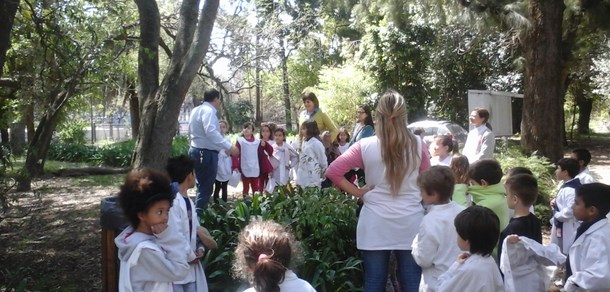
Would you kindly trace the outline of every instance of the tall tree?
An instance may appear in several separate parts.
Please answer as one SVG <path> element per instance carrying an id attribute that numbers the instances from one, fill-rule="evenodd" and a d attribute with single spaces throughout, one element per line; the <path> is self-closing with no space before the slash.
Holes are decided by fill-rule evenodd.
<path id="1" fill-rule="evenodd" d="M 161 83 L 159 83 L 159 61 L 158 50 L 160 42 L 160 21 L 159 10 L 155 0 L 135 0 L 138 7 L 140 22 L 140 43 L 138 68 L 140 112 L 141 123 L 132 166 L 136 169 L 146 167 L 163 168 L 170 154 L 172 140 L 177 126 L 180 109 L 189 88 L 201 65 L 209 46 L 212 32 L 219 5 L 219 0 L 206 0 L 200 11 L 200 0 L 184 0 L 181 5 L 179 15 L 179 22 L 169 67 Z"/>
<path id="2" fill-rule="evenodd" d="M 0 2 L 0 77 L 2 77 L 4 69 L 4 65 L 6 54 L 11 45 L 10 37 L 13 25 L 13 22 L 19 6 L 20 0 L 4 0 Z"/>
<path id="3" fill-rule="evenodd" d="M 31 188 L 31 179 L 42 174 L 47 152 L 57 125 L 63 114 L 63 110 L 71 99 L 81 94 L 91 85 L 85 84 L 85 80 L 89 80 L 99 72 L 105 71 L 115 54 L 103 54 L 111 51 L 107 49 L 104 43 L 111 28 L 100 29 L 101 24 L 108 19 L 108 10 L 86 1 L 35 3 L 29 0 L 24 0 L 18 22 L 19 26 L 14 47 L 20 47 L 11 51 L 11 74 L 26 76 L 29 86 L 19 92 L 20 99 L 28 110 L 24 115 L 32 118 L 31 125 L 28 124 L 29 143 L 24 166 L 19 181 L 18 189 L 27 190 Z M 97 9 L 98 13 L 93 15 L 83 12 L 85 6 Z M 33 115 L 38 113 L 39 121 L 34 129 Z"/>
<path id="4" fill-rule="evenodd" d="M 525 58 L 523 119 L 521 126 L 522 139 L 521 144 L 524 148 L 532 152 L 536 151 L 541 155 L 548 157 L 551 161 L 555 161 L 563 157 L 564 127 L 564 98 L 569 82 L 568 76 L 577 35 L 575 31 L 579 26 L 583 16 L 596 20 L 596 25 L 609 22 L 607 16 L 610 11 L 610 3 L 602 0 L 554 1 L 537 0 L 493 1 L 475 1 L 458 0 L 459 3 L 474 12 L 488 15 L 500 22 L 500 27 L 507 28 L 522 28 L 521 47 Z M 569 13 L 565 16 L 566 7 Z M 539 114 L 543 109 L 545 114 Z M 525 10 L 519 9 L 526 6 Z"/>

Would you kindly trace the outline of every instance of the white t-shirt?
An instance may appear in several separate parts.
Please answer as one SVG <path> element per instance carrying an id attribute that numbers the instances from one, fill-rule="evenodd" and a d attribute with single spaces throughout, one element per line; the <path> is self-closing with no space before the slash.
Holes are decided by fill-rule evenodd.
<path id="1" fill-rule="evenodd" d="M 424 214 L 424 209 L 420 203 L 421 199 L 420 190 L 416 183 L 421 162 L 421 158 L 413 164 L 411 173 L 405 176 L 397 195 L 392 195 L 390 184 L 385 178 L 385 166 L 381 157 L 381 152 L 377 136 L 360 139 L 362 160 L 364 165 L 366 185 L 375 187 L 362 197 L 364 204 L 357 224 L 357 248 L 363 250 L 411 250 L 411 245 L 417 233 Z M 422 141 L 418 139 L 417 153 L 422 153 Z"/>

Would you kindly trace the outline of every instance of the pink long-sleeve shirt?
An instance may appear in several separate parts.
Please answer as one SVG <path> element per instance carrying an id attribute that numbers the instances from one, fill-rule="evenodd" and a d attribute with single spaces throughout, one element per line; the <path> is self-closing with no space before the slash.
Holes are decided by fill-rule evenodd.
<path id="1" fill-rule="evenodd" d="M 337 160 L 333 161 L 326 172 L 326 176 L 335 184 L 339 183 L 346 173 L 355 168 L 364 168 L 364 163 L 362 159 L 362 153 L 360 144 L 357 143 L 352 146 L 344 153 L 340 157 L 342 158 Z M 422 151 L 421 156 L 422 158 L 419 170 L 420 173 L 426 170 L 431 167 L 429 156 L 426 148 L 422 146 Z"/>

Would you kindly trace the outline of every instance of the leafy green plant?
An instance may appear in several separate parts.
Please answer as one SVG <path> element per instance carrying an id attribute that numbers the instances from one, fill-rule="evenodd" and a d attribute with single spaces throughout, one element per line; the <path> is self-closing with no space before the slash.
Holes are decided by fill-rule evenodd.
<path id="1" fill-rule="evenodd" d="M 253 219 L 273 220 L 290 227 L 302 247 L 303 252 L 302 259 L 297 260 L 296 269 L 300 277 L 308 281 L 319 291 L 352 291 L 362 286 L 362 265 L 356 245 L 356 201 L 348 196 L 333 189 L 317 190 L 296 190 L 292 192 L 282 189 L 272 194 L 254 196 L 245 200 L 215 203 L 207 210 L 202 218 L 202 225 L 208 228 L 219 244 L 220 248 L 209 252 L 204 259 L 206 270 L 211 271 L 208 276 L 208 282 L 212 290 L 235 289 L 244 283 L 233 279 L 230 273 L 239 232 Z"/>
<path id="2" fill-rule="evenodd" d="M 87 125 L 87 123 L 83 121 L 72 121 L 70 122 L 61 123 L 58 129 L 58 135 L 61 142 L 72 144 L 86 144 L 86 133 L 84 129 Z"/>
<path id="3" fill-rule="evenodd" d="M 17 292 L 26 291 L 26 286 L 31 279 L 30 275 L 33 271 L 29 268 L 20 267 L 14 270 L 5 268 L 2 272 L 1 275 L 3 279 L 3 284 L 0 284 L 0 291 L 11 292 Z"/>

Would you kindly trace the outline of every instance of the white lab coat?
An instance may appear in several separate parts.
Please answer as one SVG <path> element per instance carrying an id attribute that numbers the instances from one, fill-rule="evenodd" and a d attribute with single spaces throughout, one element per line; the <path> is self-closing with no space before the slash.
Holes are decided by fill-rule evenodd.
<path id="1" fill-rule="evenodd" d="M 565 291 L 610 291 L 610 225 L 608 219 L 605 218 L 595 223 L 587 230 L 574 242 L 569 251 L 569 258 L 572 275 L 567 280 L 565 286 Z"/>
<path id="2" fill-rule="evenodd" d="M 322 178 L 328 165 L 324 147 L 320 140 L 312 136 L 308 141 L 303 141 L 298 165 L 296 169 L 296 181 L 298 185 L 304 188 L 307 187 L 321 187 Z"/>
<path id="3" fill-rule="evenodd" d="M 290 179 L 290 169 L 296 167 L 298 163 L 299 156 L 295 149 L 291 145 L 285 142 L 280 146 L 274 144 L 272 145 L 274 150 L 272 155 L 277 159 L 279 163 L 278 167 L 273 170 L 272 178 L 276 183 L 278 185 L 285 185 L 289 183 Z"/>
<path id="4" fill-rule="evenodd" d="M 469 133 L 462 152 L 464 156 L 468 158 L 470 164 L 482 159 L 489 159 L 493 158 L 493 154 L 495 147 L 495 136 L 493 132 L 485 125 L 481 125 L 481 126 L 473 128 Z"/>
<path id="5" fill-rule="evenodd" d="M 169 214 L 168 224 L 172 224 L 183 240 L 188 257 L 187 256 L 188 261 L 192 261 L 196 257 L 197 241 L 197 230 L 200 225 L 195 209 L 195 205 L 190 198 L 186 197 L 189 201 L 191 205 L 191 220 L 192 228 L 189 235 L 189 228 L 188 209 L 183 195 L 177 192 L 171 208 Z M 197 291 L 208 291 L 208 286 L 204 270 L 201 261 L 190 265 L 189 275 L 182 280 L 173 282 L 176 284 L 185 284 L 193 282 L 196 282 L 197 287 Z"/>
<path id="6" fill-rule="evenodd" d="M 438 279 L 442 274 L 448 270 L 461 252 L 459 248 L 456 244 L 457 240 L 457 233 L 453 223 L 456 216 L 466 208 L 452 201 L 446 204 L 430 206 L 428 214 L 424 216 L 417 235 L 412 244 L 412 254 L 415 261 L 422 269 L 422 276 L 423 280 L 420 283 L 420 291 L 435 291 Z"/>
<path id="7" fill-rule="evenodd" d="M 477 254 L 473 254 L 463 263 L 456 262 L 451 266 L 449 270 L 439 277 L 438 284 L 438 289 L 435 291 L 442 292 L 446 291 L 449 292 L 461 291 L 476 292 L 503 292 L 504 288 L 503 281 L 495 261 L 491 256 L 482 256 Z"/>
<path id="8" fill-rule="evenodd" d="M 581 184 L 585 184 L 594 183 L 595 181 L 588 168 L 586 168 L 578 174 L 575 178 L 577 178 L 580 180 Z"/>
<path id="9" fill-rule="evenodd" d="M 554 214 L 553 218 L 563 223 L 562 235 L 561 239 L 556 236 L 556 227 L 552 218 L 551 222 L 553 225 L 551 231 L 551 242 L 560 246 L 563 253 L 567 254 L 576 234 L 577 229 L 580 225 L 580 223 L 574 216 L 572 208 L 575 198 L 575 190 L 571 187 L 566 187 L 559 190 L 555 200 L 555 202 L 559 211 Z"/>
<path id="10" fill-rule="evenodd" d="M 513 244 L 509 244 L 505 238 L 502 246 L 500 268 L 504 274 L 505 292 L 538 291 L 546 291 L 550 283 L 552 273 L 546 267 L 560 265 L 565 262 L 566 256 L 562 254 L 559 247 L 552 243 L 548 246 L 544 246 L 532 239 L 520 235 L 520 242 Z"/>

